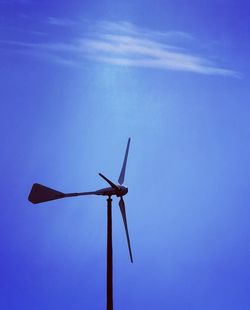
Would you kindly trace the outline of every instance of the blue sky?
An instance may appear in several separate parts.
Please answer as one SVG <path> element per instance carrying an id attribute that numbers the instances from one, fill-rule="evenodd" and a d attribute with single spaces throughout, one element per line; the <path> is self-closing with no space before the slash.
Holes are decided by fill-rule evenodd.
<path id="1" fill-rule="evenodd" d="M 249 233 L 250 122 L 249 91 L 250 82 L 249 6 L 247 1 L 138 1 L 72 1 L 0 0 L 0 82 L 1 104 L 0 122 L 1 142 L 1 243 L 0 258 L 1 278 L 0 308 L 5 310 L 20 309 L 105 309 L 106 235 L 106 201 L 101 197 L 84 197 L 51 202 L 35 206 L 26 201 L 32 184 L 38 182 L 64 192 L 87 191 L 107 186 L 98 175 L 100 171 L 114 181 L 118 179 L 127 140 L 131 135 L 131 146 L 127 168 L 126 183 L 130 190 L 126 197 L 127 215 L 135 264 L 130 264 L 124 230 L 118 208 L 118 200 L 114 198 L 113 218 L 114 258 L 114 309 L 248 310 L 250 306 Z"/>

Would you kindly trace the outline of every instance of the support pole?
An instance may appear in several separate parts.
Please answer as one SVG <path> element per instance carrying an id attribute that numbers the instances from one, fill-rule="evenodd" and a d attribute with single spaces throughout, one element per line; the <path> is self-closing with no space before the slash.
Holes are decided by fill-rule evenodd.
<path id="1" fill-rule="evenodd" d="M 112 242 L 112 200 L 110 196 L 107 200 L 107 306 L 106 310 L 113 310 L 113 261 Z"/>

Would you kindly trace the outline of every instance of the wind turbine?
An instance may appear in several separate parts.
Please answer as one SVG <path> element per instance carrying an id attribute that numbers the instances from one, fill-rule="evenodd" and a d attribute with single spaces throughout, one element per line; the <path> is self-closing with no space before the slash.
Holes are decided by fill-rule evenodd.
<path id="1" fill-rule="evenodd" d="M 102 174 L 100 172 L 99 175 L 111 186 L 94 191 L 74 193 L 66 193 L 66 194 L 37 183 L 34 183 L 27 199 L 34 204 L 42 203 L 53 200 L 71 197 L 87 195 L 98 195 L 107 196 L 107 263 L 107 310 L 113 310 L 113 261 L 112 238 L 112 196 L 120 197 L 119 206 L 123 221 L 126 235 L 129 252 L 131 263 L 133 263 L 132 251 L 131 248 L 126 215 L 125 203 L 123 198 L 128 192 L 128 188 L 123 185 L 125 177 L 126 167 L 129 150 L 130 143 L 130 139 L 129 137 L 127 144 L 126 150 L 123 163 L 118 181 L 118 185 L 114 183 Z"/>

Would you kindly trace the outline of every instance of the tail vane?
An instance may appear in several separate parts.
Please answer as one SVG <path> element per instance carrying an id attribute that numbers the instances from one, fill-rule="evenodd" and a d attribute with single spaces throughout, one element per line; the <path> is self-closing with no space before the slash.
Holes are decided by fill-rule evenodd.
<path id="1" fill-rule="evenodd" d="M 57 199 L 64 198 L 65 196 L 65 194 L 56 190 L 50 188 L 40 184 L 36 183 L 34 183 L 30 192 L 29 197 L 28 195 L 28 200 L 34 204 L 40 203 Z"/>

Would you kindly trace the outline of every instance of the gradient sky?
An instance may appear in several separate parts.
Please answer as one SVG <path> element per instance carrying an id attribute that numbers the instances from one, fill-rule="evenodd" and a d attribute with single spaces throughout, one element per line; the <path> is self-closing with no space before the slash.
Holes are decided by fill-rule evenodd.
<path id="1" fill-rule="evenodd" d="M 250 306 L 250 242 L 249 178 L 250 174 L 250 121 L 249 90 L 250 80 L 249 1 L 215 0 L 206 1 L 118 0 L 94 1 L 0 0 L 0 119 L 1 146 L 0 165 L 1 170 L 0 247 L 0 308 L 4 310 L 105 309 L 106 253 L 106 198 L 93 196 L 54 201 L 35 206 L 26 200 L 33 182 L 38 182 L 64 192 L 87 191 L 105 187 L 105 183 L 97 174 L 101 172 L 114 181 L 118 179 L 127 140 L 131 135 L 131 146 L 127 168 L 126 183 L 130 191 L 125 198 L 134 262 L 130 264 L 124 229 L 118 207 L 118 200 L 114 197 L 113 220 L 114 275 L 114 309 L 177 310 L 249 310 Z"/>

